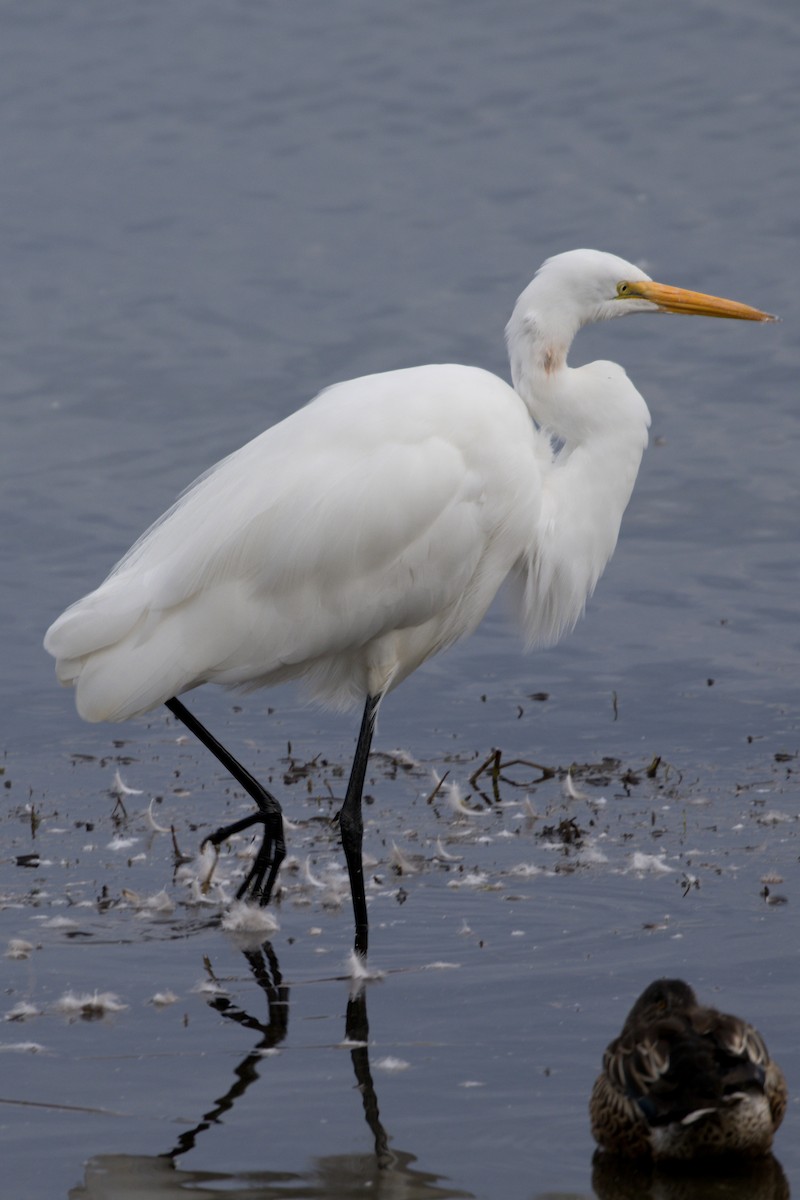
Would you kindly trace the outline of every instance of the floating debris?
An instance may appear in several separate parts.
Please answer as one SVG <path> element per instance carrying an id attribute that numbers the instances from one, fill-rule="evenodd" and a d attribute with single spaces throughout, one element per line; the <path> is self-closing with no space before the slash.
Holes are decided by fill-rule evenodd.
<path id="1" fill-rule="evenodd" d="M 665 863 L 663 856 L 648 854 L 636 851 L 630 856 L 630 864 L 628 870 L 634 872 L 649 873 L 670 873 L 676 869 Z"/>
<path id="2" fill-rule="evenodd" d="M 320 899 L 323 908 L 338 910 L 349 893 L 348 877 L 340 863 L 331 863 L 326 867 L 324 875 L 316 875 L 312 872 L 310 857 L 307 856 L 303 868 L 303 880 L 306 885 L 323 893 Z M 294 898 L 303 902 L 306 898 L 301 896 Z"/>
<path id="3" fill-rule="evenodd" d="M 438 837 L 435 845 L 436 853 L 435 858 L 446 862 L 455 862 L 462 861 L 463 856 L 452 854 L 445 850 L 442 844 L 441 837 Z"/>
<path id="4" fill-rule="evenodd" d="M 20 960 L 27 959 L 35 948 L 33 944 L 23 939 L 10 939 L 8 945 L 5 957 L 11 959 L 16 959 Z"/>
<path id="5" fill-rule="evenodd" d="M 67 992 L 55 1003 L 54 1010 L 68 1017 L 89 1020 L 101 1019 L 110 1014 L 125 1010 L 128 1006 L 121 1002 L 116 994 L 109 992 L 79 993 Z"/>
<path id="6" fill-rule="evenodd" d="M 390 767 L 399 768 L 408 771 L 420 769 L 420 764 L 407 750 L 400 748 L 388 751 L 372 751 L 370 756 L 374 759 L 382 760 Z"/>
<path id="7" fill-rule="evenodd" d="M 449 774 L 449 770 L 440 775 L 434 770 L 432 774 L 434 781 L 434 788 L 428 795 L 426 799 L 426 804 L 430 805 L 433 801 L 443 786 Z"/>
<path id="8" fill-rule="evenodd" d="M 129 837 L 115 836 L 107 845 L 107 849 L 115 852 L 127 850 L 136 845 L 139 841 L 139 837 Z"/>
<path id="9" fill-rule="evenodd" d="M 581 848 L 579 856 L 579 861 L 582 866 L 597 865 L 603 865 L 609 861 L 608 855 L 594 843 L 585 843 Z"/>
<path id="10" fill-rule="evenodd" d="M 203 996 L 212 996 L 227 995 L 228 991 L 219 981 L 214 978 L 210 978 L 201 981 L 192 987 L 192 992 Z"/>
<path id="11" fill-rule="evenodd" d="M 171 896 L 163 889 L 150 896 L 143 896 L 132 890 L 124 888 L 121 893 L 121 898 L 139 912 L 171 915 L 175 909 L 175 903 Z"/>
<path id="12" fill-rule="evenodd" d="M 386 1058 L 376 1060 L 372 1065 L 374 1069 L 386 1072 L 399 1072 L 409 1069 L 411 1064 L 405 1060 L 391 1056 L 384 1057 Z"/>
<path id="13" fill-rule="evenodd" d="M 385 972 L 369 966 L 364 958 L 352 950 L 349 954 L 347 962 L 349 977 L 354 984 L 359 985 L 369 982 L 381 981 L 385 976 Z"/>
<path id="14" fill-rule="evenodd" d="M 551 845 L 555 844 L 562 847 L 581 846 L 586 831 L 581 829 L 574 817 L 565 817 L 555 826 L 549 825 L 543 826 L 538 835 L 542 839 L 551 839 Z"/>
<path id="15" fill-rule="evenodd" d="M 154 832 L 165 834 L 171 834 L 174 838 L 174 831 L 171 826 L 167 827 L 160 825 L 155 819 L 153 812 L 153 805 L 157 802 L 154 796 L 150 801 L 147 810 L 147 816 L 149 825 Z"/>
<path id="16" fill-rule="evenodd" d="M 170 990 L 162 992 L 158 992 L 153 995 L 148 1003 L 158 1008 L 165 1007 L 177 1002 L 179 997 Z"/>
<path id="17" fill-rule="evenodd" d="M 458 783 L 454 782 L 445 785 L 442 789 L 448 805 L 453 812 L 460 816 L 473 817 L 483 817 L 491 815 L 491 809 L 487 807 L 475 808 L 469 806 Z"/>
<path id="18" fill-rule="evenodd" d="M 227 889 L 227 881 L 218 869 L 219 857 L 215 848 L 207 843 L 191 863 L 185 860 L 179 864 L 175 873 L 175 881 L 189 889 L 189 898 L 187 902 L 192 905 L 205 906 L 223 905 L 229 903 L 229 895 Z"/>
<path id="19" fill-rule="evenodd" d="M 118 799 L 126 796 L 135 795 L 143 795 L 142 789 L 137 789 L 127 786 L 122 779 L 119 769 L 116 769 L 112 785 L 110 790 L 110 794 Z"/>
<path id="20" fill-rule="evenodd" d="M 412 875 L 417 873 L 418 869 L 406 855 L 401 850 L 393 840 L 389 860 L 390 866 L 394 873 L 401 876 Z"/>
<path id="21" fill-rule="evenodd" d="M 473 871 L 459 876 L 448 881 L 447 886 L 451 888 L 457 889 L 461 887 L 467 887 L 489 889 L 497 889 L 501 885 L 492 882 L 490 876 L 486 873 L 479 871 Z"/>
<path id="22" fill-rule="evenodd" d="M 15 862 L 18 867 L 33 869 L 38 869 L 41 864 L 39 851 L 16 855 Z"/>
<path id="23" fill-rule="evenodd" d="M 583 801 L 588 799 L 588 793 L 587 793 L 576 788 L 573 781 L 572 768 L 570 768 L 565 775 L 562 785 L 562 790 L 567 799 Z"/>
<path id="24" fill-rule="evenodd" d="M 543 868 L 531 863 L 520 863 L 509 870 L 508 874 L 512 876 L 526 878 L 544 873 Z"/>
<path id="25" fill-rule="evenodd" d="M 236 901 L 222 917 L 221 926 L 228 933 L 256 933 L 262 936 L 268 936 L 279 930 L 280 926 L 278 921 L 268 909 L 241 901 Z"/>
<path id="26" fill-rule="evenodd" d="M 771 810 L 759 815 L 756 819 L 759 824 L 767 826 L 793 822 L 797 820 L 797 817 L 778 810 Z"/>
<path id="27" fill-rule="evenodd" d="M 31 1003 L 24 1001 L 19 1001 L 4 1017 L 4 1021 L 22 1021 L 42 1015 L 42 1010 Z"/>

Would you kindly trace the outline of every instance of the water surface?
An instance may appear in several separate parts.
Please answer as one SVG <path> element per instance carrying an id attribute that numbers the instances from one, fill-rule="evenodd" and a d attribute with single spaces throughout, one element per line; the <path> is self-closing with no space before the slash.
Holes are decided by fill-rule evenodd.
<path id="1" fill-rule="evenodd" d="M 353 0 L 334 6 L 205 2 L 59 5 L 7 3 L 0 37 L 3 471 L 4 850 L 0 862 L 1 939 L 30 942 L 27 957 L 4 959 L 5 1016 L 29 1004 L 31 1015 L 2 1025 L 4 1179 L 19 1197 L 376 1195 L 533 1197 L 608 1194 L 592 1172 L 586 1102 L 602 1052 L 641 986 L 660 973 L 685 975 L 704 997 L 756 1021 L 796 1091 L 797 677 L 797 64 L 800 18 L 788 0 L 632 4 L 412 3 L 393 10 Z M 162 713 L 120 728 L 83 726 L 39 645 L 49 620 L 99 580 L 142 529 L 205 467 L 336 379 L 426 361 L 465 361 L 506 374 L 502 330 L 516 296 L 546 255 L 586 244 L 641 262 L 655 278 L 749 301 L 784 317 L 779 327 L 645 318 L 581 333 L 574 361 L 607 356 L 622 361 L 653 409 L 653 436 L 615 557 L 580 627 L 560 648 L 524 658 L 499 601 L 475 639 L 423 669 L 384 705 L 376 750 L 402 749 L 412 760 L 372 759 L 368 816 L 373 963 L 386 977 L 367 985 L 368 1061 L 347 1043 L 351 915 L 315 884 L 340 862 L 331 817 L 355 734 L 352 720 L 306 708 L 290 689 L 242 700 L 206 690 L 191 699 L 199 714 L 286 796 L 295 864 L 263 968 L 220 928 L 224 892 L 201 904 L 174 869 L 168 826 L 188 856 L 242 797 Z M 494 747 L 508 760 L 593 767 L 535 785 L 535 768 L 511 766 L 497 793 L 469 780 Z M 91 1019 L 65 1010 L 64 996 L 112 992 L 122 1007 Z M 790 1184 L 800 1181 L 794 1106 L 775 1147 Z M 446 789 L 430 804 L 434 770 L 477 812 L 456 813 Z M 228 892 L 242 864 L 233 856 L 219 865 Z M 167 910 L 146 905 L 164 889 Z"/>

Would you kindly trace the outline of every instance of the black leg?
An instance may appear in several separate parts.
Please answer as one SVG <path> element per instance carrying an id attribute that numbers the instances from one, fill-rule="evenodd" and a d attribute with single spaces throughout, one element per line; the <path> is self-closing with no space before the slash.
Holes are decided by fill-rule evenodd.
<path id="1" fill-rule="evenodd" d="M 361 804 L 367 764 L 381 696 L 372 697 L 367 696 L 353 763 L 344 802 L 339 815 L 342 843 L 349 874 L 355 921 L 355 952 L 363 957 L 366 957 L 368 942 L 368 922 L 363 871 L 362 850 L 363 826 Z"/>
<path id="2" fill-rule="evenodd" d="M 389 1148 L 389 1136 L 381 1123 L 377 1097 L 370 1069 L 368 1044 L 369 1030 L 366 1003 L 366 992 L 362 989 L 349 999 L 346 1012 L 346 1037 L 350 1042 L 357 1043 L 350 1051 L 358 1088 L 361 1093 L 366 1120 L 374 1136 L 377 1162 L 380 1169 L 391 1169 L 397 1165 L 397 1158 Z"/>
<path id="3" fill-rule="evenodd" d="M 258 811 L 231 824 L 221 827 L 203 841 L 203 845 L 211 843 L 215 848 L 232 835 L 258 824 L 264 827 L 263 840 L 252 866 L 236 893 L 237 899 L 241 899 L 248 893 L 263 906 L 269 902 L 280 865 L 286 854 L 281 806 L 275 797 L 254 778 L 217 740 L 177 698 L 173 697 L 165 702 L 166 706 L 218 760 L 256 803 Z"/>

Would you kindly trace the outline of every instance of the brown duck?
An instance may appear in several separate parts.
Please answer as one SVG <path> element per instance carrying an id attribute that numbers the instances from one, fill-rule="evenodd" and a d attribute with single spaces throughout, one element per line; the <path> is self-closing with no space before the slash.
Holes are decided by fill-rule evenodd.
<path id="1" fill-rule="evenodd" d="M 691 987 L 683 981 L 663 979 L 650 983 L 628 1014 L 621 1035 L 610 1044 L 604 1054 L 602 1071 L 594 1086 L 590 1102 L 592 1132 L 599 1145 L 608 1152 L 630 1158 L 694 1161 L 725 1155 L 761 1156 L 768 1153 L 787 1106 L 787 1086 L 780 1068 L 771 1059 L 761 1035 L 744 1020 L 699 1004 Z"/>

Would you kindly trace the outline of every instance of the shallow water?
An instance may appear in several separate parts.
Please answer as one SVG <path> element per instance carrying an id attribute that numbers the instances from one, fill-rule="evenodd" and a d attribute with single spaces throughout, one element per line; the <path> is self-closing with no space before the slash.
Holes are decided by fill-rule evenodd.
<path id="1" fill-rule="evenodd" d="M 2 488 L 7 552 L 2 580 L 5 815 L 0 877 L 0 943 L 27 941 L 26 957 L 4 957 L 3 1063 L 0 1118 L 6 1188 L 24 1200 L 147 1196 L 616 1196 L 644 1194 L 642 1181 L 593 1178 L 586 1101 L 604 1049 L 642 986 L 660 973 L 685 975 L 702 996 L 757 1023 L 797 1094 L 798 637 L 797 632 L 797 64 L 800 18 L 790 2 L 649 4 L 408 4 L 396 11 L 349 0 L 335 6 L 204 2 L 63 5 L 5 5 L 0 42 L 3 254 Z M 242 798 L 163 713 L 119 728 L 82 725 L 39 644 L 50 619 L 93 584 L 198 471 L 336 379 L 422 361 L 469 361 L 506 374 L 501 332 L 515 297 L 547 253 L 592 244 L 641 262 L 656 278 L 749 301 L 784 317 L 777 327 L 646 319 L 582 332 L 574 358 L 611 357 L 623 362 L 653 409 L 653 436 L 615 557 L 581 626 L 558 649 L 524 658 L 499 601 L 475 639 L 427 666 L 385 703 L 370 772 L 371 964 L 385 976 L 366 985 L 368 1053 L 344 1040 L 363 1033 L 364 1012 L 348 1009 L 351 918 L 335 887 L 340 856 L 330 822 L 355 733 L 352 720 L 306 708 L 289 689 L 239 700 L 209 690 L 191 697 L 198 714 L 285 796 L 296 872 L 288 872 L 267 959 L 219 927 L 241 860 L 224 856 L 208 898 L 193 893 L 194 860 L 175 876 L 172 836 L 186 857 Z M 497 789 L 469 778 L 495 747 L 512 759 L 578 770 L 537 783 L 533 766 L 508 766 Z M 796 1104 L 775 1144 L 789 1186 L 800 1183 Z M 82 1017 L 64 997 L 114 993 L 121 1008 Z M 774 1176 L 746 1184 L 746 1196 L 782 1194 Z M 430 804 L 434 771 L 447 782 Z M 456 811 L 451 784 L 473 812 Z"/>

